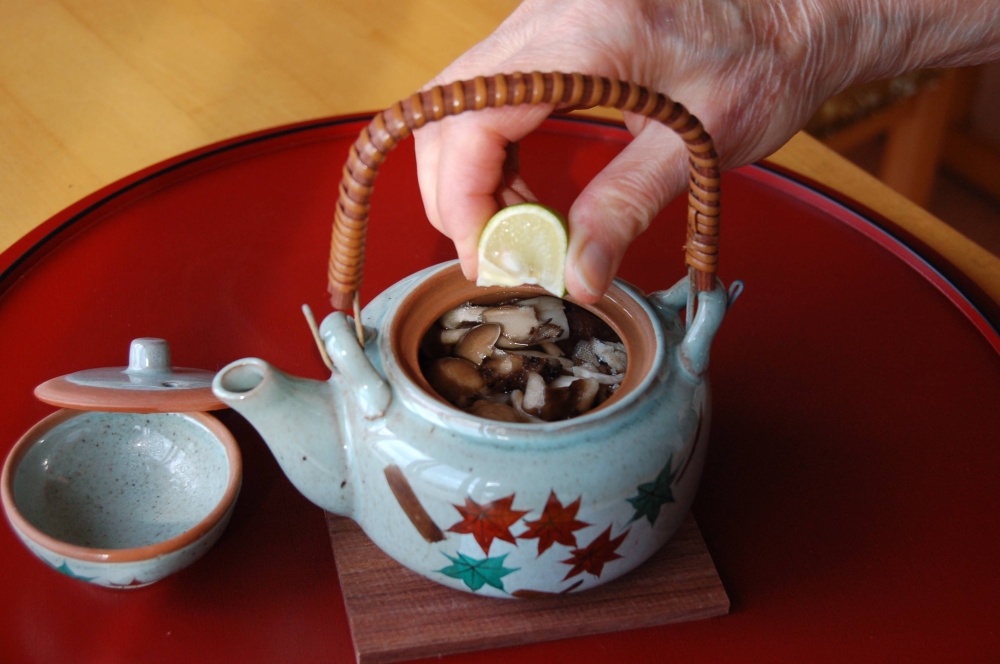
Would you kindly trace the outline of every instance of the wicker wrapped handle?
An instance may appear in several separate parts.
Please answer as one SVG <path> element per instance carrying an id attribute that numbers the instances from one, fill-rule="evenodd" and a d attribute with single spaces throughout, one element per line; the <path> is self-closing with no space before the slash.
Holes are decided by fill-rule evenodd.
<path id="1" fill-rule="evenodd" d="M 331 303 L 335 309 L 346 310 L 352 308 L 363 277 L 364 252 L 369 213 L 369 202 L 378 167 L 397 143 L 428 122 L 470 110 L 522 104 L 553 104 L 557 110 L 571 110 L 605 106 L 633 112 L 663 122 L 680 136 L 688 148 L 690 169 L 688 227 L 685 248 L 692 283 L 699 292 L 714 289 L 718 255 L 720 179 L 719 162 L 713 142 L 700 122 L 681 105 L 660 94 L 636 84 L 592 75 L 532 72 L 496 75 L 455 82 L 415 94 L 376 115 L 352 146 L 344 170 L 335 217 L 328 274 Z"/>

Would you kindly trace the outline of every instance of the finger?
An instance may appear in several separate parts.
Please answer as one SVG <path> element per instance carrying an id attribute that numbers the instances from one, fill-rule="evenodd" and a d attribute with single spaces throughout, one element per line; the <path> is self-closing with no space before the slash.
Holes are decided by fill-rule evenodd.
<path id="1" fill-rule="evenodd" d="M 440 145 L 439 124 L 427 125 L 414 133 L 417 141 L 418 181 L 426 214 L 430 222 L 437 230 L 444 232 L 436 206 L 437 190 L 437 175 L 440 150 L 436 149 L 429 149 L 429 145 Z M 526 202 L 537 202 L 538 200 L 520 174 L 519 143 L 513 142 L 507 146 L 500 184 L 493 194 L 499 208 Z"/>
<path id="2" fill-rule="evenodd" d="M 608 288 L 630 243 L 643 231 L 665 205 L 685 188 L 688 176 L 686 150 L 681 141 L 666 127 L 657 123 L 648 123 L 631 142 L 581 193 L 569 211 L 570 239 L 566 272 L 566 286 L 571 295 L 583 302 L 595 302 Z"/>
<path id="3" fill-rule="evenodd" d="M 437 178 L 434 196 L 435 213 L 440 220 L 442 230 L 455 243 L 465 276 L 473 280 L 477 274 L 477 246 L 479 234 L 487 221 L 499 209 L 498 194 L 528 199 L 531 194 L 519 176 L 505 179 L 504 166 L 508 159 L 507 147 L 539 126 L 551 109 L 546 105 L 508 109 L 488 109 L 472 114 L 455 116 L 442 121 L 437 143 Z"/>
<path id="4" fill-rule="evenodd" d="M 439 231 L 444 232 L 437 210 L 436 196 L 439 158 L 440 150 L 440 124 L 432 123 L 414 131 L 414 138 L 418 184 L 426 215 L 430 223 Z"/>
<path id="5" fill-rule="evenodd" d="M 494 196 L 500 208 L 527 202 L 537 202 L 538 200 L 520 174 L 520 144 L 516 142 L 509 144 L 506 149 L 507 155 L 503 168 L 502 181 Z"/>

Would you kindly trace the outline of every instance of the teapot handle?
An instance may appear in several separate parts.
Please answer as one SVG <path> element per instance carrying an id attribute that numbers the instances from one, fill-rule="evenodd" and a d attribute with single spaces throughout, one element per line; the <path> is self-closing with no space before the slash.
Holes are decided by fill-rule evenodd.
<path id="1" fill-rule="evenodd" d="M 719 160 L 712 141 L 699 120 L 678 103 L 659 93 L 633 83 L 593 75 L 531 72 L 496 75 L 455 82 L 416 93 L 377 114 L 352 146 L 345 166 L 336 209 L 328 274 L 332 306 L 337 310 L 357 309 L 357 291 L 362 281 L 365 242 L 369 213 L 369 202 L 378 168 L 397 143 L 428 122 L 469 110 L 525 104 L 552 104 L 556 110 L 565 111 L 604 106 L 628 111 L 663 122 L 680 136 L 688 148 L 690 173 L 687 240 L 685 246 L 689 277 L 695 291 L 701 292 L 714 290 L 718 255 L 720 179 Z"/>
<path id="2" fill-rule="evenodd" d="M 690 317 L 681 343 L 674 347 L 682 368 L 687 372 L 692 379 L 699 380 L 708 369 L 710 349 L 714 338 L 728 309 L 742 290 L 742 282 L 733 282 L 731 290 L 727 292 L 721 281 L 716 279 L 716 287 L 710 291 L 697 292 L 698 303 L 694 315 Z M 680 325 L 680 312 L 686 310 L 691 313 L 690 290 L 687 277 L 666 290 L 648 294 L 647 299 L 654 308 L 673 325 Z"/>

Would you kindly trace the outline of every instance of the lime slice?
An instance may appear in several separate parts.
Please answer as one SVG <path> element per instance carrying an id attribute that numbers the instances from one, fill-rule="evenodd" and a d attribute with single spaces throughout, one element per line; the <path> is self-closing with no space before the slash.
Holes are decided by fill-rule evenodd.
<path id="1" fill-rule="evenodd" d="M 503 208 L 491 218 L 481 233 L 478 245 L 478 271 L 477 286 L 516 286 L 524 284 L 537 284 L 556 296 L 563 296 L 565 292 L 564 274 L 568 241 L 567 222 L 557 211 L 537 203 L 525 203 Z"/>

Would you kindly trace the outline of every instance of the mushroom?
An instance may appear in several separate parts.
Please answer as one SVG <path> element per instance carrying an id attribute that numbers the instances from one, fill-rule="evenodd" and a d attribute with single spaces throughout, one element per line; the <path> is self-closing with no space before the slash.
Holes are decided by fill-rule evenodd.
<path id="1" fill-rule="evenodd" d="M 563 300 L 550 296 L 541 296 L 520 301 L 521 306 L 531 306 L 535 309 L 538 320 L 553 325 L 559 330 L 553 337 L 546 337 L 556 341 L 568 338 L 570 334 L 570 328 Z"/>
<path id="2" fill-rule="evenodd" d="M 546 384 L 541 375 L 533 371 L 528 371 L 527 378 L 522 405 L 525 411 L 537 413 L 545 405 L 546 399 Z"/>
<path id="3" fill-rule="evenodd" d="M 557 363 L 561 366 L 568 369 L 574 366 L 573 361 L 568 358 L 552 356 L 552 355 L 538 351 L 530 350 L 510 350 L 508 354 L 517 355 L 524 357 L 537 358 L 554 365 Z"/>
<path id="4" fill-rule="evenodd" d="M 546 397 L 546 404 L 542 414 L 545 419 L 563 419 L 572 415 L 585 413 L 592 408 L 600 385 L 596 380 L 589 378 L 582 378 L 575 376 L 560 376 L 548 384 L 548 391 Z M 546 415 L 552 415 L 558 417 L 546 417 Z"/>
<path id="5" fill-rule="evenodd" d="M 596 369 L 600 363 L 598 356 L 593 347 L 593 339 L 578 341 L 572 353 L 572 357 L 578 365 L 589 365 Z"/>
<path id="6" fill-rule="evenodd" d="M 583 380 L 582 378 L 570 375 L 563 375 L 556 378 L 548 384 L 551 387 L 560 388 L 567 387 L 576 381 Z"/>
<path id="7" fill-rule="evenodd" d="M 455 329 L 442 329 L 440 335 L 440 340 L 441 344 L 448 346 L 459 343 L 468 332 L 469 332 L 470 328 L 459 328 Z"/>
<path id="8" fill-rule="evenodd" d="M 496 344 L 502 348 L 521 348 L 531 345 L 540 325 L 534 308 L 529 306 L 516 305 L 503 305 L 487 309 L 482 312 L 482 321 L 488 323 L 495 323 L 500 325 L 502 329 L 502 337 Z"/>
<path id="9" fill-rule="evenodd" d="M 462 408 L 470 404 L 475 397 L 485 394 L 486 382 L 473 363 L 461 358 L 445 357 L 437 360 L 431 364 L 427 372 L 427 379 L 435 391 L 450 402 Z"/>
<path id="10" fill-rule="evenodd" d="M 523 422 L 538 423 L 545 422 L 542 419 L 526 412 L 523 407 L 523 400 L 524 394 L 520 390 L 511 391 L 511 403 L 517 413 Z"/>
<path id="11" fill-rule="evenodd" d="M 572 369 L 573 375 L 583 378 L 590 378 L 595 380 L 599 383 L 609 385 L 618 385 L 624 378 L 624 374 L 620 374 L 610 375 L 595 371 L 585 366 L 574 366 Z"/>
<path id="12" fill-rule="evenodd" d="M 579 414 L 585 413 L 592 408 L 600 385 L 597 381 L 591 378 L 581 378 L 573 381 L 569 386 L 568 389 L 571 400 L 573 404 L 574 411 Z"/>
<path id="13" fill-rule="evenodd" d="M 548 341 L 543 341 L 540 345 L 543 351 L 548 355 L 556 357 L 563 357 L 564 355 L 563 351 L 555 343 Z"/>
<path id="14" fill-rule="evenodd" d="M 486 381 L 491 391 L 509 392 L 516 389 L 523 390 L 525 386 L 526 377 L 524 369 L 525 359 L 518 355 L 508 354 L 497 350 L 491 358 L 486 359 L 480 367 L 480 372 Z"/>
<path id="15" fill-rule="evenodd" d="M 613 373 L 624 373 L 627 367 L 627 354 L 623 343 L 613 342 L 604 342 L 595 338 L 591 343 L 593 351 L 599 361 L 604 364 L 610 367 Z"/>
<path id="16" fill-rule="evenodd" d="M 477 323 L 482 322 L 482 314 L 486 308 L 481 306 L 475 306 L 468 303 L 464 304 L 450 310 L 441 316 L 438 322 L 444 329 L 456 329 L 472 323 Z"/>
<path id="17" fill-rule="evenodd" d="M 457 344 L 453 351 L 454 355 L 468 360 L 477 366 L 481 365 L 484 359 L 491 357 L 501 332 L 500 325 L 493 323 L 487 323 L 471 328 Z"/>
<path id="18" fill-rule="evenodd" d="M 422 364 L 429 383 L 444 398 L 473 415 L 504 422 L 540 422 L 560 420 L 584 413 L 600 404 L 615 392 L 624 379 L 628 363 L 625 347 L 607 324 L 591 312 L 555 297 L 541 296 L 492 306 L 480 306 L 467 302 L 445 313 L 434 328 L 423 337 L 421 346 Z"/>
<path id="19" fill-rule="evenodd" d="M 483 362 L 482 368 L 496 375 L 507 375 L 519 370 L 523 367 L 524 360 L 521 356 L 496 350 L 495 350 L 492 356 Z"/>
<path id="20" fill-rule="evenodd" d="M 486 400 L 478 400 L 473 403 L 472 406 L 467 409 L 469 413 L 483 418 L 500 421 L 518 423 L 522 422 L 522 419 L 514 408 L 506 404 L 494 402 Z"/>

